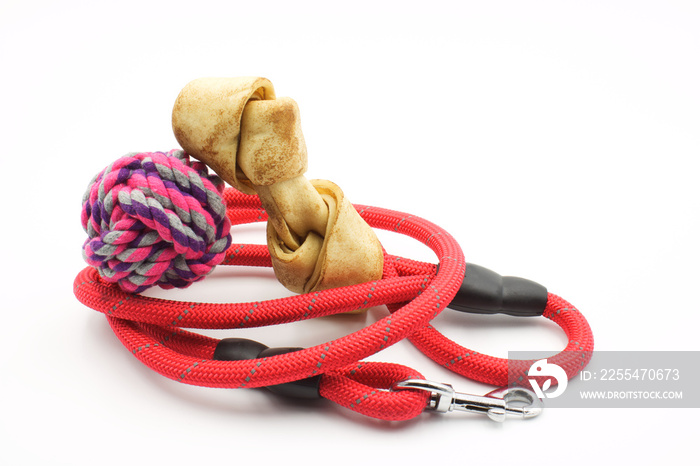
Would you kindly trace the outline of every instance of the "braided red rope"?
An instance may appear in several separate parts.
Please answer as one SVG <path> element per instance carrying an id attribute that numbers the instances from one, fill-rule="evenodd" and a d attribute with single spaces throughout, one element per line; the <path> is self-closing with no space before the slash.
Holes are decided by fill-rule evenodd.
<path id="1" fill-rule="evenodd" d="M 398 391 L 387 390 L 396 382 L 410 378 L 424 378 L 412 369 L 394 364 L 358 362 L 363 358 L 408 337 L 433 359 L 443 364 L 457 358 L 448 368 L 477 380 L 504 385 L 504 361 L 486 356 L 458 359 L 467 350 L 448 340 L 429 325 L 429 321 L 439 314 L 455 296 L 464 276 L 465 260 L 459 244 L 443 229 L 423 219 L 402 213 L 375 207 L 356 206 L 361 215 L 371 226 L 404 234 L 428 245 L 438 257 L 440 265 L 438 272 L 434 265 L 386 255 L 384 277 L 378 281 L 262 302 L 218 304 L 170 301 L 130 294 L 103 280 L 95 269 L 89 267 L 80 272 L 74 283 L 74 292 L 82 303 L 107 315 L 110 325 L 122 343 L 143 363 L 164 376 L 183 383 L 220 388 L 250 388 L 278 384 L 322 374 L 320 392 L 322 396 L 368 416 L 390 420 L 405 420 L 416 416 L 425 409 L 428 393 L 410 390 Z M 181 328 L 234 328 L 263 326 L 302 320 L 386 304 L 392 313 L 374 324 L 342 338 L 296 352 L 246 361 L 220 361 L 211 359 L 218 340 L 187 331 Z M 563 327 L 569 337 L 587 351 L 592 350 L 593 340 L 586 319 L 562 300 L 550 294 L 546 315 Z M 230 188 L 224 192 L 228 215 L 233 225 L 267 220 L 267 216 L 256 196 L 249 196 Z M 227 250 L 224 265 L 271 266 L 266 246 L 234 244 Z M 482 364 L 470 365 L 475 360 Z"/>
<path id="2" fill-rule="evenodd" d="M 488 356 L 466 348 L 445 337 L 432 326 L 428 325 L 411 335 L 409 339 L 419 350 L 434 361 L 459 374 L 477 381 L 498 386 L 504 386 L 524 380 L 529 369 L 536 360 L 510 360 Z M 561 298 L 549 292 L 547 306 L 542 314 L 563 328 L 569 341 L 565 349 L 555 356 L 548 358 L 548 362 L 562 367 L 570 379 L 580 372 L 590 361 L 594 345 L 592 332 L 587 322 L 577 309 Z"/>

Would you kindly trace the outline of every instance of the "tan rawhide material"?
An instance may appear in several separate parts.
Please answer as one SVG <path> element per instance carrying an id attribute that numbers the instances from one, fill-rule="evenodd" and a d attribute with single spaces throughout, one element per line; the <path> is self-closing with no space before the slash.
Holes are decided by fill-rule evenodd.
<path id="1" fill-rule="evenodd" d="M 267 239 L 274 270 L 279 281 L 290 290 L 301 293 L 360 283 L 381 278 L 383 263 L 382 248 L 374 232 L 362 219 L 337 185 L 325 180 L 308 181 L 304 175 L 307 169 L 307 154 L 296 102 L 289 98 L 276 98 L 271 81 L 258 77 L 237 78 L 203 78 L 190 82 L 181 92 L 174 105 L 172 120 L 175 137 L 186 152 L 210 166 L 222 179 L 243 192 L 259 195 L 268 216 Z"/>

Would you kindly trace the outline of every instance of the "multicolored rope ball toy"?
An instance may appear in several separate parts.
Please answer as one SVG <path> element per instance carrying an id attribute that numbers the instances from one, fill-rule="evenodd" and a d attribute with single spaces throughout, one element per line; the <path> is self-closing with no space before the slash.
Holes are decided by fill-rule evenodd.
<path id="1" fill-rule="evenodd" d="M 226 205 L 222 198 L 225 183 L 216 175 L 210 174 L 205 163 L 193 160 L 182 150 L 173 150 L 167 153 L 159 152 L 132 153 L 120 158 L 100 172 L 90 183 L 83 197 L 81 218 L 82 226 L 89 236 L 83 246 L 83 256 L 87 263 L 96 268 L 105 281 L 118 284 L 125 292 L 138 293 L 154 285 L 164 288 L 183 288 L 203 278 L 222 262 L 231 243 L 230 231 L 232 225 L 226 214 Z"/>

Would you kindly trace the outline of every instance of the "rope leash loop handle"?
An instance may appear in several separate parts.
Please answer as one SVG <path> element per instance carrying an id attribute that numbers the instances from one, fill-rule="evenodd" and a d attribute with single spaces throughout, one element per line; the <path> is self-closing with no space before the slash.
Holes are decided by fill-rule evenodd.
<path id="1" fill-rule="evenodd" d="M 529 369 L 537 360 L 511 360 L 485 355 L 464 347 L 443 335 L 430 324 L 411 335 L 409 339 L 421 352 L 437 363 L 458 374 L 476 381 L 498 386 L 519 385 L 526 386 Z M 590 361 L 594 347 L 593 335 L 589 325 L 584 316 L 572 305 L 560 297 L 552 293 L 548 293 L 547 303 L 542 315 L 559 325 L 564 331 L 568 339 L 567 345 L 561 352 L 547 359 L 549 363 L 558 365 L 565 371 L 569 380 L 577 375 Z"/>

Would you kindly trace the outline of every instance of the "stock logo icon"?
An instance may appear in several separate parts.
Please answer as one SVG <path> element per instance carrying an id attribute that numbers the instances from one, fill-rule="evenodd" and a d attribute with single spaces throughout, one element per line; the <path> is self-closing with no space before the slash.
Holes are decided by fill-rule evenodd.
<path id="1" fill-rule="evenodd" d="M 548 363 L 547 359 L 541 359 L 532 364 L 528 371 L 528 376 L 537 378 L 541 380 L 544 377 L 549 377 L 544 382 L 541 387 L 536 379 L 530 378 L 528 379 L 533 390 L 539 399 L 548 398 L 555 398 L 563 394 L 566 389 L 568 382 L 568 378 L 564 370 L 559 366 L 552 363 Z M 556 382 L 556 390 L 550 392 L 546 392 L 552 385 L 553 378 Z"/>

